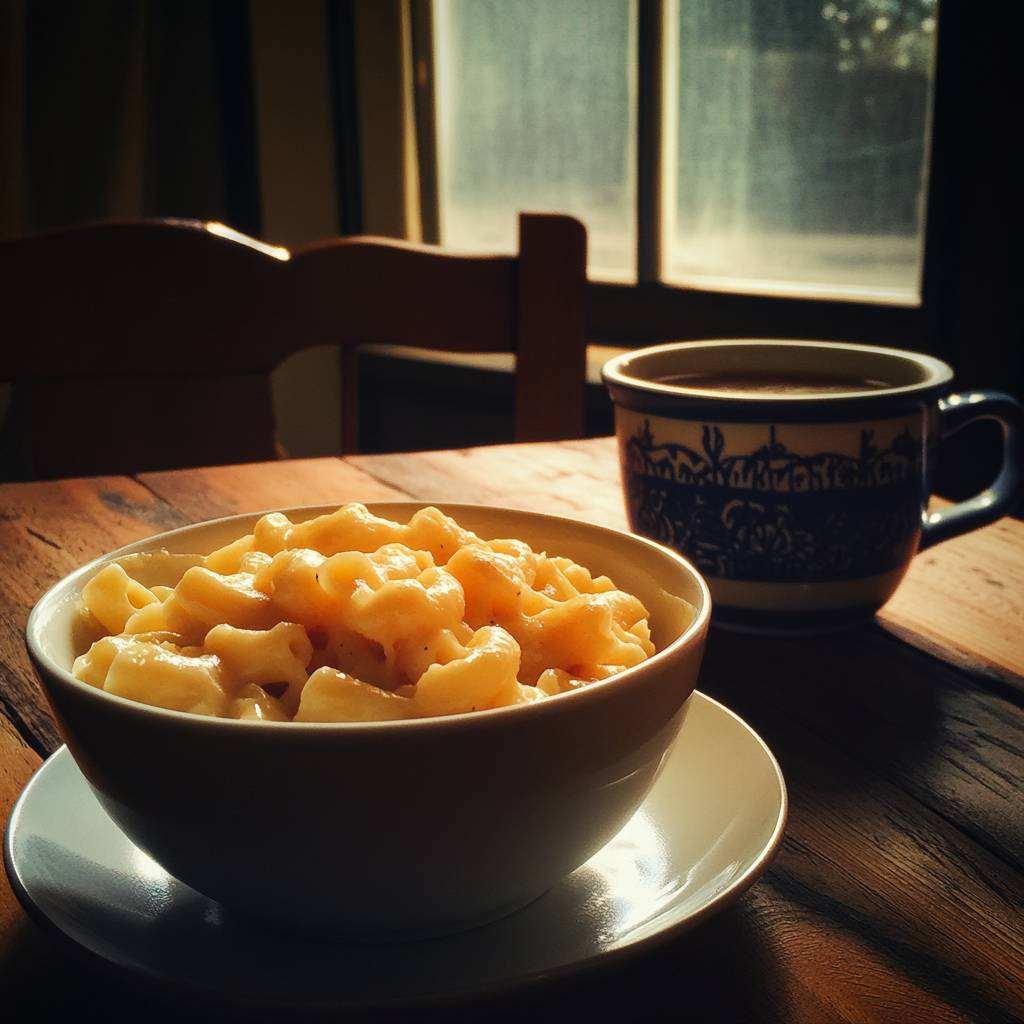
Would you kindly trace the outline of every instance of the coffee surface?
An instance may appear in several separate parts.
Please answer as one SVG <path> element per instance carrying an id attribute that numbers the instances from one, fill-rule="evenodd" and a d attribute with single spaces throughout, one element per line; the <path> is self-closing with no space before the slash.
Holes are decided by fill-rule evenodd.
<path id="1" fill-rule="evenodd" d="M 890 382 L 846 374 L 812 371 L 752 371 L 730 370 L 726 371 L 684 373 L 658 377 L 655 382 L 676 386 L 728 393 L 800 395 L 819 395 L 878 390 L 893 387 Z"/>

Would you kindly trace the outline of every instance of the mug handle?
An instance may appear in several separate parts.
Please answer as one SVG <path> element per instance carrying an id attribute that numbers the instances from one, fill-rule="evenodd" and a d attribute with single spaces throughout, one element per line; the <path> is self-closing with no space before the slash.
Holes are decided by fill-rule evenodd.
<path id="1" fill-rule="evenodd" d="M 940 438 L 944 439 L 968 424 L 980 419 L 994 419 L 1002 425 L 1004 441 L 1003 463 L 999 474 L 991 486 L 973 497 L 940 511 L 922 513 L 922 532 L 918 551 L 993 522 L 1009 511 L 1024 493 L 1024 407 L 1011 396 L 997 391 L 982 390 L 959 394 L 953 394 L 939 400 Z"/>

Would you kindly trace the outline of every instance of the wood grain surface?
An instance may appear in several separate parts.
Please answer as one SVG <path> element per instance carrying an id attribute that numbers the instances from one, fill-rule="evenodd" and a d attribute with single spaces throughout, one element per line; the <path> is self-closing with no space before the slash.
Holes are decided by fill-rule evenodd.
<path id="1" fill-rule="evenodd" d="M 743 899 L 698 930 L 580 977 L 494 997 L 485 994 L 395 1019 L 757 1021 L 799 1024 L 876 1021 L 1011 1022 L 1024 1019 L 1024 714 L 1016 680 L 1024 678 L 1020 644 L 1024 525 L 1008 520 L 923 553 L 876 624 L 819 639 L 770 639 L 711 631 L 699 687 L 741 714 L 766 740 L 784 769 L 791 808 L 785 838 L 769 872 Z M 6 813 L 24 781 L 58 739 L 24 652 L 22 630 L 33 601 L 68 570 L 127 541 L 199 519 L 286 505 L 399 498 L 499 503 L 623 525 L 613 444 L 601 441 L 268 464 L 28 485 L 0 485 L 0 680 L 6 715 L 0 715 L 0 804 Z M 21 912 L 4 880 L 0 888 L 0 1009 L 7 1020 L 181 1020 L 274 1019 L 154 990 L 120 975 L 108 976 L 41 933 Z"/>
<path id="2" fill-rule="evenodd" d="M 572 442 L 506 445 L 435 452 L 388 455 L 349 456 L 346 461 L 379 480 L 396 487 L 417 498 L 430 502 L 445 501 L 497 505 L 568 516 L 622 529 L 628 528 L 618 473 L 617 452 L 614 437 Z"/>
<path id="3" fill-rule="evenodd" d="M 42 758 L 28 746 L 5 715 L 0 712 L 0 815 L 5 824 L 19 794 L 33 773 L 42 764 Z M 4 941 L 26 925 L 27 919 L 11 888 L 5 871 L 0 879 L 0 960 L 4 955 Z"/>
<path id="4" fill-rule="evenodd" d="M 410 496 L 396 487 L 375 479 L 356 467 L 336 458 L 322 458 L 142 474 L 138 477 L 151 491 L 186 514 L 192 522 L 204 521 L 232 515 L 293 506 L 380 500 L 405 500 Z"/>
<path id="5" fill-rule="evenodd" d="M 2 698 L 5 712 L 37 752 L 50 753 L 61 742 L 25 651 L 24 631 L 31 608 L 47 589 L 75 568 L 100 555 L 141 538 L 186 524 L 187 516 L 160 500 L 138 482 L 122 477 L 105 477 L 57 482 L 1 485 L 2 501 L 0 508 L 0 605 L 0 671 L 3 675 Z"/>
<path id="6" fill-rule="evenodd" d="M 1024 711 L 975 680 L 904 645 L 873 625 L 828 637 L 777 640 L 712 631 L 700 679 L 700 687 L 742 714 L 748 692 L 808 730 L 958 827 L 1016 870 L 1024 872 L 1024 800 L 1017 781 L 1024 777 Z"/>

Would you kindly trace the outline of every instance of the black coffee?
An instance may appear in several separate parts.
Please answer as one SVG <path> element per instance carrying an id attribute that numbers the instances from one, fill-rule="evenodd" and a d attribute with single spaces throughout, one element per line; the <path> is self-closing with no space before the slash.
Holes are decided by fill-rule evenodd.
<path id="1" fill-rule="evenodd" d="M 799 395 L 821 395 L 886 389 L 894 386 L 889 382 L 842 373 L 811 371 L 751 371 L 730 370 L 676 374 L 655 378 L 658 383 L 726 393 Z"/>

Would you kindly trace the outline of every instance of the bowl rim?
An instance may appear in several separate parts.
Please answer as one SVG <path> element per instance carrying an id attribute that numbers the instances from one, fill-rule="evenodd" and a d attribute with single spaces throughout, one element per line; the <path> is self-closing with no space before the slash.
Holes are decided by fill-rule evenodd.
<path id="1" fill-rule="evenodd" d="M 209 730 L 256 730 L 256 735 L 276 736 L 295 735 L 370 734 L 466 728 L 470 722 L 475 728 L 502 723 L 513 712 L 517 721 L 558 712 L 571 699 L 570 707 L 586 701 L 604 701 L 610 687 L 621 690 L 650 672 L 657 663 L 699 641 L 707 633 L 711 615 L 711 595 L 705 579 L 691 563 L 676 551 L 646 537 L 612 527 L 549 513 L 483 504 L 398 500 L 394 501 L 345 502 L 275 508 L 192 523 L 134 541 L 92 559 L 55 582 L 34 604 L 25 627 L 26 646 L 49 699 L 50 695 L 46 673 L 51 673 L 65 686 L 93 701 L 111 702 L 125 713 L 191 723 L 193 727 Z M 375 515 L 383 515 L 389 508 L 408 509 L 410 516 L 422 508 L 434 507 L 455 519 L 459 510 L 506 513 L 541 520 L 550 520 L 621 538 L 650 549 L 682 567 L 696 583 L 703 601 L 688 627 L 668 645 L 643 662 L 614 675 L 551 698 L 521 704 L 422 718 L 365 722 L 273 722 L 225 718 L 163 708 L 116 695 L 79 680 L 45 653 L 42 636 L 50 614 L 81 591 L 81 586 L 107 564 L 134 552 L 161 549 L 161 539 L 246 520 L 252 523 L 271 512 L 311 513 L 299 523 L 348 504 L 362 504 Z"/>

